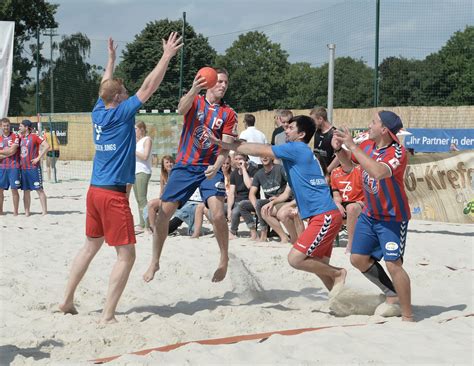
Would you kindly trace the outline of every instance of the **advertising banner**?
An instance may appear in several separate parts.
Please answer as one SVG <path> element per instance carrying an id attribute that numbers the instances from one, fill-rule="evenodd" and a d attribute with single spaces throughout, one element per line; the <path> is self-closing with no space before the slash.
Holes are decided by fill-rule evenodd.
<path id="1" fill-rule="evenodd" d="M 405 137 L 404 143 L 405 147 L 413 149 L 416 152 L 440 152 L 457 151 L 474 149 L 474 129 L 436 129 L 414 128 L 409 128 L 407 129 L 412 135 Z"/>
<path id="2" fill-rule="evenodd" d="M 412 219 L 418 219 L 457 223 L 474 223 L 474 151 L 463 151 L 465 152 L 449 153 L 423 154 L 410 157 L 410 161 L 405 174 L 405 186 L 412 214 Z"/>

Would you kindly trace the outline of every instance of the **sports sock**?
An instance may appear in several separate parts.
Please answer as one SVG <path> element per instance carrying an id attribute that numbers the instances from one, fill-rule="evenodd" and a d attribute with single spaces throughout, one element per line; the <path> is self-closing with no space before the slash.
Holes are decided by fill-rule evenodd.
<path id="1" fill-rule="evenodd" d="M 381 265 L 376 261 L 375 261 L 373 265 L 366 271 L 361 273 L 384 292 L 387 297 L 392 297 L 397 296 L 395 289 L 392 282 L 386 273 Z"/>

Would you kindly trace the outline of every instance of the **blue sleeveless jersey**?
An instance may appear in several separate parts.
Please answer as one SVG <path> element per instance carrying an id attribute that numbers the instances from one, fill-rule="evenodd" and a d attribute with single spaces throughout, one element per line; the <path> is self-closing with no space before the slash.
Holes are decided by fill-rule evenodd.
<path id="1" fill-rule="evenodd" d="M 92 112 L 93 133 L 93 137 L 95 148 L 95 153 L 91 183 L 95 185 L 124 185 L 135 182 L 135 163 L 136 159 L 135 154 L 136 145 L 135 124 L 135 114 L 142 104 L 136 95 L 134 95 L 121 103 L 115 108 L 106 109 L 103 101 L 99 98 Z"/>

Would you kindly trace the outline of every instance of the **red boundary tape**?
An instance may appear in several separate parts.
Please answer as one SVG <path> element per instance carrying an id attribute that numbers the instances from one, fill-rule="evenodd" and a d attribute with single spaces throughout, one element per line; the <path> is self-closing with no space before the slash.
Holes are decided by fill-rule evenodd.
<path id="1" fill-rule="evenodd" d="M 305 328 L 276 331 L 261 333 L 235 336 L 220 338 L 184 342 L 148 349 L 130 353 L 130 354 L 143 356 L 155 351 L 168 352 L 191 343 L 196 343 L 204 345 L 218 345 L 238 343 L 238 342 L 252 340 L 266 340 L 271 336 L 276 334 L 283 335 L 297 335 L 302 333 L 340 327 L 356 327 L 370 325 L 367 323 L 361 324 L 337 325 L 312 328 Z M 90 360 L 96 364 L 100 364 L 110 362 L 124 355 L 117 355 L 93 360 Z M 474 316 L 474 313 L 450 318 L 439 321 L 439 323 L 447 322 L 457 318 Z M 381 321 L 383 322 L 371 323 L 372 324 L 383 324 L 387 321 Z"/>

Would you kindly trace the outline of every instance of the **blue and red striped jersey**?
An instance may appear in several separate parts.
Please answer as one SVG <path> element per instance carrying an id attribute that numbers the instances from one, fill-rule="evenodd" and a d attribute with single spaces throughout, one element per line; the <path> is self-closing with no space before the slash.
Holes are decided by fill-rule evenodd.
<path id="1" fill-rule="evenodd" d="M 213 165 L 221 148 L 211 143 L 209 136 L 211 133 L 219 139 L 224 135 L 237 136 L 237 115 L 235 111 L 223 101 L 217 104 L 212 104 L 208 102 L 204 96 L 199 95 L 194 98 L 192 106 L 184 117 L 184 123 L 177 154 L 176 163 L 183 165 Z"/>
<path id="2" fill-rule="evenodd" d="M 36 134 L 31 133 L 26 136 L 20 136 L 20 165 L 21 169 L 32 169 L 38 167 L 35 165 L 30 161 L 38 157 L 41 143 L 45 140 Z"/>
<path id="3" fill-rule="evenodd" d="M 20 168 L 20 149 L 18 148 L 15 154 L 9 157 L 0 160 L 0 168 L 3 169 Z M 2 135 L 1 138 L 0 149 L 4 150 L 9 148 L 14 145 L 20 145 L 20 138 L 16 133 L 12 132 L 7 136 Z"/>
<path id="4" fill-rule="evenodd" d="M 361 143 L 360 148 L 373 159 L 387 165 L 393 174 L 389 177 L 379 180 L 370 177 L 367 171 L 363 170 L 362 175 L 366 207 L 365 205 L 363 212 L 367 215 L 381 221 L 393 221 L 397 222 L 408 221 L 411 216 L 408 200 L 405 190 L 404 183 L 404 175 L 408 161 L 408 157 L 405 148 L 401 145 L 395 142 L 388 146 L 377 149 L 375 142 L 372 140 L 367 140 Z M 356 161 L 353 155 L 353 160 Z"/>

